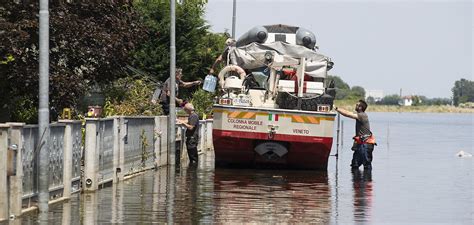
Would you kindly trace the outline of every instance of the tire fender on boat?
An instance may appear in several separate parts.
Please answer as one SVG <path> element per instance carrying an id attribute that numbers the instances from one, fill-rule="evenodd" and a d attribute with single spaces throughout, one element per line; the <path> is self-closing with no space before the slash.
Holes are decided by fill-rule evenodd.
<path id="1" fill-rule="evenodd" d="M 240 67 L 236 65 L 228 65 L 221 70 L 218 75 L 219 81 L 221 88 L 224 88 L 225 80 L 225 74 L 227 74 L 229 72 L 235 72 L 239 74 L 241 80 L 244 80 L 246 75 L 244 70 Z"/>

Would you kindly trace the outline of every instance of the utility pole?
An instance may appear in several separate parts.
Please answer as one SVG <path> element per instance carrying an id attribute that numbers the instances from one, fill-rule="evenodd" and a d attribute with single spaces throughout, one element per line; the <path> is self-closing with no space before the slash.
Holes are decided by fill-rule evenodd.
<path id="1" fill-rule="evenodd" d="M 176 155 L 175 156 L 176 151 L 175 147 L 176 123 L 176 109 L 175 98 L 176 98 L 175 94 L 176 82 L 175 78 L 176 60 L 175 34 L 175 0 L 170 0 L 170 20 L 171 18 L 170 27 L 170 88 L 170 97 L 169 114 L 169 118 L 168 143 L 171 154 L 170 161 L 172 161 L 168 163 L 174 164 Z"/>
<path id="2" fill-rule="evenodd" d="M 39 21 L 39 105 L 38 122 L 39 126 L 38 133 L 38 142 L 39 149 L 37 150 L 39 167 L 39 195 L 38 199 L 39 213 L 39 220 L 40 224 L 48 224 L 48 214 L 49 208 L 48 204 L 49 198 L 49 139 L 50 135 L 49 122 L 49 9 L 48 0 L 40 0 Z"/>
<path id="3" fill-rule="evenodd" d="M 236 0 L 233 0 L 233 10 L 232 25 L 232 38 L 234 39 L 236 38 L 235 35 L 236 18 Z"/>

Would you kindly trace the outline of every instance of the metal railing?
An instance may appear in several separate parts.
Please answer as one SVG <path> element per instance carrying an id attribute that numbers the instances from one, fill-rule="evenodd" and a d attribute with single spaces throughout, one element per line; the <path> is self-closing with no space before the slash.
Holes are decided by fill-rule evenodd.
<path id="1" fill-rule="evenodd" d="M 157 117 L 115 117 L 99 119 L 93 118 L 87 118 L 84 124 L 80 121 L 65 120 L 50 125 L 49 174 L 49 181 L 50 201 L 59 201 L 70 198 L 71 194 L 80 191 L 95 191 L 103 185 L 116 183 L 142 171 L 178 162 L 187 162 L 184 140 L 185 131 L 183 126 L 176 126 L 176 142 L 180 150 L 180 156 L 168 151 L 168 136 L 167 131 L 168 119 L 165 115 Z M 11 215 L 18 216 L 36 206 L 38 195 L 38 142 L 38 126 L 19 123 L 0 124 L 0 184 L 8 184 L 0 186 L 0 221 L 8 219 Z M 200 120 L 200 139 L 198 147 L 200 154 L 212 149 L 212 120 Z M 15 157 L 8 158 L 10 154 Z"/>

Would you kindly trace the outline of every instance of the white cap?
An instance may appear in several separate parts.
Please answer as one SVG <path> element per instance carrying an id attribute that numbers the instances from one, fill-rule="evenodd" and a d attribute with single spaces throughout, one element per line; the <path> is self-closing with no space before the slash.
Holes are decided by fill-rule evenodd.
<path id="1" fill-rule="evenodd" d="M 227 46 L 231 46 L 235 45 L 236 41 L 234 39 L 230 38 L 228 38 L 225 42 L 225 43 Z"/>

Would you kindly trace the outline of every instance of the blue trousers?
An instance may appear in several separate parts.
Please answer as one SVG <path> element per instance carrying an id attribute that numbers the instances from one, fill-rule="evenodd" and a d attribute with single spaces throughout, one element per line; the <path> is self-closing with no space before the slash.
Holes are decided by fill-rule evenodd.
<path id="1" fill-rule="evenodd" d="M 355 150 L 353 154 L 353 156 L 351 166 L 353 168 L 358 168 L 361 166 L 359 165 L 364 165 L 364 168 L 370 169 L 372 168 L 371 164 L 372 160 L 372 156 L 373 146 L 370 144 L 359 144 Z"/>

